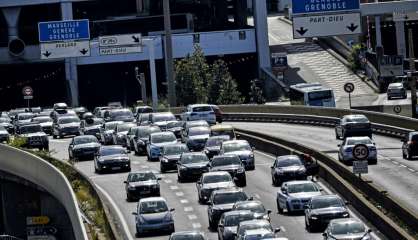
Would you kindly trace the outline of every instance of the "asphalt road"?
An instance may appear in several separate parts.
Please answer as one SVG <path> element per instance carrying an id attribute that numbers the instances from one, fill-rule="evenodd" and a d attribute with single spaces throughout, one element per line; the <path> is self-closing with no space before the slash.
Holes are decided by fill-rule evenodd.
<path id="1" fill-rule="evenodd" d="M 408 207 L 412 210 L 418 213 L 418 207 L 415 200 L 418 199 L 418 189 L 416 185 L 418 178 L 418 160 L 406 160 L 402 158 L 401 151 L 401 143 L 399 139 L 382 136 L 374 134 L 373 138 L 376 143 L 378 154 L 378 164 L 369 166 L 369 172 L 365 177 L 371 180 L 376 184 L 384 188 L 388 193 L 402 201 Z M 333 128 L 320 127 L 314 126 L 271 123 L 246 123 L 232 123 L 235 127 L 248 129 L 284 138 L 313 148 L 329 154 L 336 159 L 338 159 L 338 149 L 337 145 L 342 141 L 335 139 L 335 132 Z"/>
<path id="2" fill-rule="evenodd" d="M 278 188 L 273 186 L 271 182 L 270 167 L 274 159 L 273 157 L 257 151 L 256 156 L 256 170 L 247 172 L 247 187 L 244 188 L 246 193 L 263 202 L 266 208 L 272 210 L 272 223 L 273 227 L 281 227 L 281 232 L 277 235 L 292 239 L 309 240 L 323 239 L 321 233 L 308 233 L 304 227 L 304 218 L 303 214 L 290 216 L 286 215 L 278 215 L 276 205 L 275 198 Z M 208 239 L 217 239 L 217 233 L 209 231 L 208 226 L 207 207 L 198 203 L 196 187 L 194 182 L 178 184 L 176 172 L 163 174 L 160 184 L 162 196 L 167 199 L 169 206 L 176 209 L 174 215 L 176 231 L 181 231 L 194 229 L 202 231 L 207 235 Z M 104 194 L 110 197 L 121 214 L 133 238 L 135 235 L 135 224 L 133 215 L 131 214 L 135 209 L 137 203 L 126 201 L 125 191 L 123 181 L 127 178 L 127 173 L 113 173 L 98 175 L 94 173 L 94 166 L 92 161 L 84 161 L 75 164 L 75 166 L 92 180 Z M 67 149 L 70 139 L 51 140 L 50 141 L 50 148 L 56 158 L 67 161 L 68 157 Z M 152 169 L 158 172 L 159 166 L 159 162 L 148 162 L 145 157 L 139 157 L 131 154 L 132 171 L 144 169 Z M 146 239 L 168 239 L 167 235 L 160 236 L 147 236 Z M 323 189 L 330 194 L 331 190 L 324 183 L 319 182 Z M 378 237 L 374 235 L 376 239 L 386 239 L 383 237 Z M 354 211 L 351 216 L 359 216 Z"/>

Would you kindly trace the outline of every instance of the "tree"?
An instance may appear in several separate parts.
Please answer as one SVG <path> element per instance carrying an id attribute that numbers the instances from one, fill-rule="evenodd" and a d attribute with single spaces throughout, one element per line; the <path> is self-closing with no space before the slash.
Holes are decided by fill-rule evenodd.
<path id="1" fill-rule="evenodd" d="M 233 79 L 229 71 L 227 66 L 224 61 L 220 60 L 214 63 L 213 69 L 220 74 L 217 77 L 220 83 L 219 86 L 219 94 L 214 96 L 218 96 L 217 99 L 216 104 L 226 105 L 227 104 L 240 104 L 243 102 L 243 98 L 241 93 L 238 89 L 236 81 Z"/>

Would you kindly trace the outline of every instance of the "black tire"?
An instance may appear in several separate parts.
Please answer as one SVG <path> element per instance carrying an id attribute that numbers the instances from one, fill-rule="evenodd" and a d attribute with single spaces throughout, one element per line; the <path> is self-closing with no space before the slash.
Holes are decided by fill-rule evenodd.
<path id="1" fill-rule="evenodd" d="M 177 180 L 180 184 L 181 183 L 185 180 L 180 176 L 182 175 L 178 175 Z"/>
<path id="2" fill-rule="evenodd" d="M 137 238 L 139 238 L 143 235 L 141 233 L 137 232 L 136 231 L 135 236 Z"/>
<path id="3" fill-rule="evenodd" d="M 246 178 L 242 179 L 239 183 L 240 187 L 245 187 L 247 185 L 246 180 Z"/>
<path id="4" fill-rule="evenodd" d="M 132 198 L 127 192 L 126 197 L 127 202 L 131 202 L 132 200 Z"/>
<path id="5" fill-rule="evenodd" d="M 411 160 L 412 158 L 412 157 L 409 152 L 410 151 L 407 151 L 406 158 L 407 160 Z"/>
<path id="6" fill-rule="evenodd" d="M 272 182 L 273 186 L 277 186 L 276 187 L 280 184 L 279 183 L 275 177 L 272 177 Z"/>
<path id="7" fill-rule="evenodd" d="M 312 227 L 309 225 L 308 224 L 306 218 L 305 220 L 305 227 L 308 232 L 312 232 Z"/>
<path id="8" fill-rule="evenodd" d="M 160 171 L 161 173 L 165 173 L 166 171 L 165 167 L 163 166 L 165 165 L 160 164 Z"/>
<path id="9" fill-rule="evenodd" d="M 370 161 L 370 165 L 377 165 L 377 159 L 374 159 Z"/>
<path id="10" fill-rule="evenodd" d="M 406 159 L 407 156 L 403 151 L 402 149 L 402 153 L 403 159 Z"/>
<path id="11" fill-rule="evenodd" d="M 214 222 L 210 220 L 209 221 L 209 225 L 210 229 L 215 230 L 216 228 L 216 226 Z"/>
<path id="12" fill-rule="evenodd" d="M 276 200 L 278 212 L 279 214 L 283 214 L 283 208 L 281 208 L 278 200 Z"/>
<path id="13" fill-rule="evenodd" d="M 57 135 L 53 134 L 53 139 L 57 139 Z"/>
<path id="14" fill-rule="evenodd" d="M 335 130 L 335 135 L 337 140 L 341 139 L 340 138 L 340 137 L 337 132 L 337 130 Z"/>

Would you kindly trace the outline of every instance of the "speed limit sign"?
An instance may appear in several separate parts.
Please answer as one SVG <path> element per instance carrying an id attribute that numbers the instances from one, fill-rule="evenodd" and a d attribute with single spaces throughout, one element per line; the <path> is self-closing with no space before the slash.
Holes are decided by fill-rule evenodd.
<path id="1" fill-rule="evenodd" d="M 369 150 L 367 146 L 368 145 L 362 144 L 357 144 L 359 145 L 355 145 L 352 152 L 353 154 L 353 158 L 356 160 L 360 161 L 367 160 L 367 159 L 369 155 Z"/>

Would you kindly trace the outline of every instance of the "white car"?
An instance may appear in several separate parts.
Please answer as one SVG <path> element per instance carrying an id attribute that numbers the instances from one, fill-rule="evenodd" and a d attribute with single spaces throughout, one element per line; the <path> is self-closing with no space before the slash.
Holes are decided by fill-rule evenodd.
<path id="1" fill-rule="evenodd" d="M 338 145 L 339 147 L 338 159 L 341 161 L 350 163 L 355 160 L 353 156 L 353 147 L 359 144 L 363 144 L 367 146 L 369 151 L 368 162 L 371 164 L 377 164 L 377 150 L 374 142 L 368 137 L 347 137 L 343 142 L 343 143 Z"/>
<path id="2" fill-rule="evenodd" d="M 187 121 L 204 120 L 208 122 L 210 124 L 216 124 L 216 116 L 214 111 L 211 105 L 205 104 L 196 104 L 192 105 L 188 105 L 185 112 L 182 115 L 183 120 Z"/>

